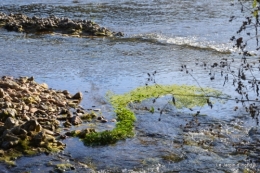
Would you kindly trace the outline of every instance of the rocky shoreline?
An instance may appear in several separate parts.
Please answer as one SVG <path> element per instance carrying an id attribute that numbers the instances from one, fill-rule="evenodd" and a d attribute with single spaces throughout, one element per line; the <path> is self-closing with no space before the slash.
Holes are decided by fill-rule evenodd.
<path id="1" fill-rule="evenodd" d="M 0 13 L 0 26 L 4 28 L 9 31 L 21 32 L 28 33 L 57 33 L 66 34 L 70 36 L 77 36 L 81 37 L 90 36 L 123 36 L 123 32 L 114 32 L 104 27 L 100 27 L 99 25 L 94 22 L 90 20 L 80 20 L 82 19 L 73 20 L 68 18 L 62 17 L 60 18 L 54 15 L 47 18 L 41 18 L 36 16 L 30 17 L 27 16 L 23 14 L 14 14 L 12 13 L 8 15 L 4 13 Z"/>
<path id="2" fill-rule="evenodd" d="M 60 133 L 60 128 L 68 128 L 74 125 L 78 125 L 82 123 L 84 119 L 92 120 L 93 118 L 100 119 L 94 112 L 85 111 L 79 104 L 83 98 L 81 91 L 73 95 L 72 95 L 66 90 L 56 90 L 49 88 L 46 83 L 38 84 L 33 77 L 21 77 L 17 79 L 7 76 L 3 76 L 0 80 L 0 157 L 0 161 L 11 162 L 16 158 L 23 155 L 32 155 L 38 153 L 47 153 L 64 150 L 65 144 L 60 141 L 67 136 Z M 95 133 L 95 129 L 84 129 L 80 134 L 87 133 Z"/>

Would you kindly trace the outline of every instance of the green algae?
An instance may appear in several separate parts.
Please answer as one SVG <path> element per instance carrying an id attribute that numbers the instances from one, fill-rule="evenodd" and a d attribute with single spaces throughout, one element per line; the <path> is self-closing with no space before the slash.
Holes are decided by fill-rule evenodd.
<path id="1" fill-rule="evenodd" d="M 62 164 L 58 164 L 57 163 L 56 168 L 60 169 L 64 169 L 65 170 L 72 167 L 73 165 L 69 163 L 60 163 Z"/>
<path id="2" fill-rule="evenodd" d="M 162 160 L 163 159 L 167 161 L 175 162 L 176 163 L 181 161 L 185 159 L 184 158 L 179 156 L 179 155 L 172 153 L 170 153 L 170 154 L 162 156 Z"/>
<path id="3" fill-rule="evenodd" d="M 0 158 L 0 162 L 4 162 L 8 164 L 9 165 L 15 165 L 15 160 L 20 157 L 24 155 L 30 156 L 33 155 L 37 154 L 38 152 L 37 150 L 31 147 L 30 148 L 30 144 L 29 140 L 25 139 L 26 140 L 19 140 L 19 142 L 17 146 L 8 150 L 4 151 Z"/>
<path id="4" fill-rule="evenodd" d="M 134 136 L 134 124 L 136 120 L 135 114 L 133 112 L 128 106 L 131 102 L 137 103 L 135 102 L 139 103 L 147 99 L 154 98 L 159 98 L 159 97 L 171 94 L 174 99 L 174 104 L 176 108 L 192 108 L 196 106 L 203 106 L 209 102 L 209 97 L 218 97 L 223 95 L 221 92 L 210 88 L 202 88 L 194 86 L 182 85 L 155 85 L 151 86 L 139 87 L 127 93 L 119 95 L 111 93 L 111 92 L 107 94 L 108 98 L 114 109 L 116 116 L 117 120 L 117 124 L 113 130 L 108 130 L 100 132 L 93 132 L 86 134 L 83 140 L 86 145 L 102 145 L 113 144 L 120 140 L 126 139 L 126 138 Z"/>
<path id="5" fill-rule="evenodd" d="M 15 166 L 15 161 L 17 158 L 22 156 L 23 154 L 23 153 L 19 151 L 14 149 L 10 149 L 10 150 L 4 152 L 4 154 L 2 154 L 0 158 L 0 162 L 4 162 L 9 165 L 14 166 Z"/>
<path id="6" fill-rule="evenodd" d="M 35 155 L 39 153 L 56 153 L 64 149 L 64 145 L 63 147 L 62 143 L 56 142 L 56 144 L 54 140 L 54 142 L 44 142 L 44 144 L 38 147 L 35 147 L 33 143 L 27 138 L 23 140 L 19 140 L 18 145 L 14 147 L 4 151 L 4 152 L 0 154 L 0 162 L 5 162 L 6 164 L 15 166 L 16 165 L 15 160 L 20 157 L 23 156 L 31 156 Z"/>
<path id="7" fill-rule="evenodd" d="M 144 100 L 151 98 L 155 98 L 163 96 L 170 94 L 174 96 L 176 103 L 175 105 L 177 109 L 184 108 L 192 108 L 196 106 L 203 106 L 207 103 L 207 99 L 212 96 L 213 97 L 218 97 L 224 94 L 220 93 L 222 92 L 209 88 L 202 88 L 194 86 L 182 85 L 152 85 L 154 86 L 140 87 L 139 87 L 127 93 L 120 95 L 109 93 L 109 97 L 111 102 L 114 107 L 119 107 L 117 106 L 123 105 L 127 106 L 129 103 L 134 102 L 141 102 Z"/>

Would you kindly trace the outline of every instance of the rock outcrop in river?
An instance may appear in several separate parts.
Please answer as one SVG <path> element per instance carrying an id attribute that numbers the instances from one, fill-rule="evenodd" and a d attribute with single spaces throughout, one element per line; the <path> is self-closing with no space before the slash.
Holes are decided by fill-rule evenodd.
<path id="1" fill-rule="evenodd" d="M 47 18 L 42 18 L 34 16 L 31 18 L 23 14 L 12 14 L 12 13 L 8 15 L 4 13 L 0 13 L 0 25 L 9 31 L 23 32 L 28 33 L 53 33 L 51 32 L 58 33 L 67 34 L 73 36 L 81 36 L 79 37 L 88 36 L 123 36 L 123 33 L 119 32 L 114 32 L 104 27 L 101 27 L 97 24 L 92 21 L 88 20 L 74 20 L 67 18 L 64 17 L 60 18 L 55 16 L 51 16 Z"/>
<path id="2" fill-rule="evenodd" d="M 64 149 L 65 145 L 58 139 L 62 139 L 64 137 L 59 134 L 58 128 L 80 124 L 83 118 L 87 118 L 91 119 L 95 117 L 92 113 L 87 113 L 78 105 L 83 98 L 82 93 L 79 92 L 72 96 L 67 90 L 60 91 L 49 88 L 47 84 L 39 84 L 35 82 L 33 77 L 21 77 L 17 79 L 13 79 L 12 77 L 4 76 L 0 80 L 0 155 L 3 159 L 6 153 L 7 156 L 10 149 L 15 149 L 20 152 L 25 153 L 29 153 L 33 151 L 40 152 L 58 151 Z M 60 124 L 63 120 L 66 123 Z"/>

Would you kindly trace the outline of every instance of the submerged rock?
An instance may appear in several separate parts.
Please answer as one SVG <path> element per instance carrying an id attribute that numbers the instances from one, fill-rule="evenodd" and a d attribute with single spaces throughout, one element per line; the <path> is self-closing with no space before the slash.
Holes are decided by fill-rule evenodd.
<path id="1" fill-rule="evenodd" d="M 63 123 L 64 127 L 68 127 L 67 128 L 72 126 L 72 124 L 68 121 L 66 121 Z"/>
<path id="2" fill-rule="evenodd" d="M 252 139 L 258 142 L 260 141 L 260 128 L 258 127 L 253 127 L 249 130 L 248 134 L 250 137 Z"/>

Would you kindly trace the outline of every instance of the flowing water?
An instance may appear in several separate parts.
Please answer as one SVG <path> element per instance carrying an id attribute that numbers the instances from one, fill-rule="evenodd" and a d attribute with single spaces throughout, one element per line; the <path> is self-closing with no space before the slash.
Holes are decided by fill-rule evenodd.
<path id="1" fill-rule="evenodd" d="M 76 1 L 68 0 L 45 1 L 37 0 L 32 1 L 24 0 L 6 0 L 0 3 L 0 12 L 11 13 L 21 12 L 31 17 L 35 15 L 42 17 L 53 15 L 75 19 L 89 19 L 116 32 L 122 31 L 126 35 L 121 38 L 78 38 L 59 35 L 39 35 L 8 32 L 4 29 L 0 29 L 0 74 L 15 76 L 34 76 L 37 82 L 45 82 L 53 89 L 66 89 L 73 93 L 81 90 L 84 94 L 83 107 L 88 108 L 94 106 L 101 109 L 104 115 L 109 117 L 113 116 L 113 112 L 105 97 L 107 90 L 119 94 L 127 92 L 139 86 L 144 86 L 147 81 L 147 74 L 157 71 L 156 80 L 159 84 L 182 84 L 206 86 L 221 90 L 225 93 L 235 94 L 232 87 L 223 87 L 223 77 L 216 75 L 216 80 L 210 81 L 208 73 L 202 67 L 194 65 L 197 61 L 208 63 L 218 62 L 223 58 L 234 59 L 238 64 L 240 56 L 236 52 L 230 39 L 236 32 L 243 17 L 239 17 L 233 22 L 229 23 L 229 17 L 233 15 L 240 15 L 239 4 L 230 5 L 231 0 L 140 0 L 136 1 L 120 0 L 102 0 L 80 0 Z M 200 110 L 205 116 L 199 117 L 197 121 L 201 122 L 200 128 L 191 132 L 186 132 L 180 126 L 195 121 L 189 110 L 176 110 L 171 105 L 163 116 L 162 121 L 158 122 L 159 112 L 152 114 L 137 108 L 152 104 L 148 101 L 138 105 L 132 105 L 137 117 L 136 128 L 136 136 L 111 146 L 91 147 L 84 146 L 78 138 L 69 138 L 63 141 L 68 144 L 60 160 L 66 163 L 83 163 L 88 165 L 88 169 L 78 168 L 67 172 L 88 171 L 95 170 L 99 172 L 229 172 L 240 172 L 247 168 L 257 169 L 257 163 L 247 161 L 247 154 L 234 154 L 236 149 L 231 145 L 236 141 L 247 138 L 248 130 L 256 123 L 242 113 L 233 111 L 234 102 L 218 103 L 211 109 L 207 107 Z M 23 157 L 17 160 L 17 167 L 9 168 L 3 164 L 0 166 L 3 172 L 44 172 L 54 169 L 47 163 L 59 161 L 56 155 L 40 155 L 32 157 Z M 215 138 L 209 135 L 210 127 L 216 125 L 221 125 L 221 129 L 214 129 L 227 136 L 221 138 Z M 180 71 L 180 67 L 184 64 L 192 69 L 194 78 Z M 155 106 L 159 107 L 167 103 L 167 97 L 158 100 Z M 184 141 L 197 142 L 206 141 L 202 146 L 189 144 Z M 105 129 L 114 126 L 108 123 L 99 128 Z M 175 163 L 172 158 L 177 155 L 181 159 Z M 195 107 L 195 112 L 200 109 Z"/>

